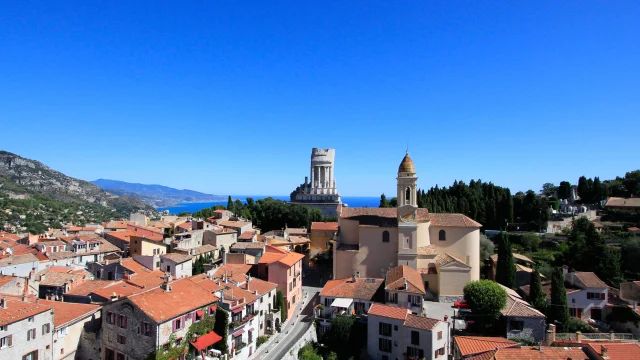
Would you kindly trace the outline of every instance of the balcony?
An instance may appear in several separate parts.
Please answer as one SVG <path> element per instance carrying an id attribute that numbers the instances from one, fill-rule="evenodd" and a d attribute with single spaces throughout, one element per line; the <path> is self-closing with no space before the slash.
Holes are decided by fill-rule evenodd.
<path id="1" fill-rule="evenodd" d="M 244 325 L 255 317 L 255 315 L 253 314 L 249 314 L 247 315 L 246 315 L 241 319 L 239 321 L 235 321 L 230 324 L 230 326 L 232 329 L 236 329 Z"/>

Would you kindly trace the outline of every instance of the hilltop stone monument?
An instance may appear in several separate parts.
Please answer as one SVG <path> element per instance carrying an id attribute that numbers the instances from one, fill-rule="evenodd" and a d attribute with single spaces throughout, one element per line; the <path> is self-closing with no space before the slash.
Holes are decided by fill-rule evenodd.
<path id="1" fill-rule="evenodd" d="M 305 177 L 305 182 L 297 187 L 290 195 L 290 202 L 314 208 L 320 209 L 324 215 L 337 215 L 337 206 L 342 202 L 336 186 L 334 175 L 335 149 L 327 149 L 313 148 L 311 153 L 310 176 Z"/>

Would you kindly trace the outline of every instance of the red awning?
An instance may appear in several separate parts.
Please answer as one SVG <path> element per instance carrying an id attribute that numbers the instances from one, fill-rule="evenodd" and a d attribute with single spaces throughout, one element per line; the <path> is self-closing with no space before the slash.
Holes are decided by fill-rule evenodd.
<path id="1" fill-rule="evenodd" d="M 234 310 L 232 310 L 232 313 L 236 314 L 242 312 L 243 308 L 244 307 L 240 307 Z"/>
<path id="2" fill-rule="evenodd" d="M 213 331 L 197 338 L 193 341 L 189 342 L 199 351 L 202 351 L 222 340 L 222 337 L 217 334 Z"/>
<path id="3" fill-rule="evenodd" d="M 215 312 L 217 309 L 217 307 L 215 306 L 211 306 L 210 309 L 210 311 Z"/>
<path id="4" fill-rule="evenodd" d="M 254 328 L 251 328 L 247 331 L 252 332 L 254 331 Z"/>
<path id="5" fill-rule="evenodd" d="M 234 337 L 237 337 L 243 334 L 244 333 L 246 332 L 244 330 L 240 330 L 235 332 L 231 335 Z"/>
<path id="6" fill-rule="evenodd" d="M 197 310 L 196 313 L 197 316 L 202 317 L 203 315 L 203 311 L 201 310 Z"/>

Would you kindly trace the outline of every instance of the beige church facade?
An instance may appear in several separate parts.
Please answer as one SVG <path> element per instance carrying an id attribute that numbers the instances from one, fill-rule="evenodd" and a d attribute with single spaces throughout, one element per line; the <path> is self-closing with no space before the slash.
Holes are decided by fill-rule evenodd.
<path id="1" fill-rule="evenodd" d="M 441 301 L 449 301 L 457 299 L 462 295 L 464 286 L 469 282 L 480 278 L 480 224 L 462 214 L 429 213 L 428 209 L 417 207 L 417 176 L 413 162 L 407 153 L 399 167 L 397 181 L 397 208 L 352 208 L 339 206 L 339 229 L 333 244 L 333 279 L 340 279 L 354 276 L 372 278 L 384 277 L 390 268 L 400 265 L 406 265 L 420 272 L 429 298 Z"/>

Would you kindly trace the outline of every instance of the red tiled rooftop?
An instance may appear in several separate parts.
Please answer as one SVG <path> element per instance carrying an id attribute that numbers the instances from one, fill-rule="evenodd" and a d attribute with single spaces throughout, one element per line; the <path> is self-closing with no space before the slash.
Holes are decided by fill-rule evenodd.
<path id="1" fill-rule="evenodd" d="M 487 352 L 498 348 L 513 347 L 520 347 L 519 343 L 504 338 L 496 337 L 470 336 L 454 336 L 454 341 L 458 348 L 462 356 L 467 356 Z"/>
<path id="2" fill-rule="evenodd" d="M 430 331 L 434 329 L 440 322 L 439 320 L 422 316 L 412 315 L 414 314 L 408 314 L 404 323 L 404 326 L 424 330 Z"/>
<path id="3" fill-rule="evenodd" d="M 320 292 L 320 296 L 343 298 L 351 298 L 371 301 L 379 290 L 380 290 L 385 279 L 367 278 L 356 278 L 354 283 L 352 278 L 347 278 L 345 279 L 329 280 Z"/>
<path id="4" fill-rule="evenodd" d="M 311 230 L 314 231 L 337 231 L 338 229 L 338 222 L 312 222 L 311 226 Z"/>
<path id="5" fill-rule="evenodd" d="M 407 316 L 410 312 L 409 309 L 375 303 L 371 305 L 368 314 L 371 315 L 375 315 L 383 317 L 396 319 L 399 320 L 405 320 Z"/>
<path id="6" fill-rule="evenodd" d="M 420 293 L 424 294 L 425 290 L 423 281 L 419 271 L 416 270 L 404 265 L 400 265 L 388 270 L 386 278 L 386 290 Z"/>
<path id="7" fill-rule="evenodd" d="M 73 320 L 87 316 L 95 312 L 100 309 L 99 305 L 64 302 L 58 301 L 40 300 L 40 304 L 47 305 L 53 307 L 54 313 L 54 325 L 56 328 L 68 323 Z"/>
<path id="8" fill-rule="evenodd" d="M 605 347 L 608 355 L 608 360 L 635 360 L 640 359 L 640 347 L 637 343 L 625 342 L 592 342 L 588 343 L 588 347 L 593 351 L 600 356 L 602 356 L 602 347 Z"/>
<path id="9" fill-rule="evenodd" d="M 467 358 L 467 360 L 570 360 L 589 360 L 589 358 L 585 352 L 579 347 L 572 348 L 558 347 L 543 347 L 539 349 L 538 347 L 523 347 L 521 348 L 503 348 L 495 350 L 491 350 L 482 354 Z"/>
<path id="10" fill-rule="evenodd" d="M 37 304 L 30 302 L 23 302 L 17 298 L 5 297 L 7 302 L 7 308 L 5 309 L 0 307 L 0 326 L 10 324 L 49 310 L 53 307 L 49 305 L 43 304 Z"/>

